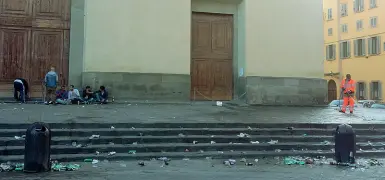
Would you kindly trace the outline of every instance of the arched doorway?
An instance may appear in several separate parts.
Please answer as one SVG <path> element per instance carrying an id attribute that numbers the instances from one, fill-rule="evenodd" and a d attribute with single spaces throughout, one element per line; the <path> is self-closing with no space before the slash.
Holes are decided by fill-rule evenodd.
<path id="1" fill-rule="evenodd" d="M 329 80 L 328 85 L 328 99 L 329 103 L 332 101 L 337 99 L 337 89 L 336 82 L 333 80 Z"/>

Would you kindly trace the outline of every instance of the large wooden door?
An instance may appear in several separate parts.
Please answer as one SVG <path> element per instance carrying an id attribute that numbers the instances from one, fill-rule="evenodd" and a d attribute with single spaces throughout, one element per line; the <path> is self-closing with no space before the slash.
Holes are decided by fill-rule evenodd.
<path id="1" fill-rule="evenodd" d="M 68 81 L 69 34 L 70 24 L 70 0 L 0 0 L 0 96 L 9 96 L 13 88 L 13 79 L 20 77 L 25 78 L 29 82 L 32 92 L 31 97 L 41 97 L 42 84 L 45 75 L 51 66 L 55 66 L 61 83 L 65 85 Z"/>
<path id="2" fill-rule="evenodd" d="M 191 50 L 191 99 L 198 100 L 231 100 L 233 93 L 233 15 L 201 13 L 192 13 L 192 36 L 191 43 L 192 41 Z"/>
<path id="3" fill-rule="evenodd" d="M 337 89 L 336 82 L 333 80 L 329 80 L 328 85 L 328 99 L 329 103 L 332 102 L 332 101 L 337 99 Z"/>

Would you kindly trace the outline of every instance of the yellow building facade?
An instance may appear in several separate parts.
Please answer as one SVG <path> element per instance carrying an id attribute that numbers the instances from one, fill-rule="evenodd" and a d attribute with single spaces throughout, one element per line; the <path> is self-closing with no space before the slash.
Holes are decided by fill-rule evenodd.
<path id="1" fill-rule="evenodd" d="M 383 91 L 385 78 L 385 22 L 385 1 L 379 0 L 324 0 L 324 32 L 325 46 L 324 77 L 328 82 L 328 97 L 329 101 L 340 98 L 340 83 L 346 74 L 351 74 L 352 78 L 357 82 L 356 87 L 356 99 L 367 99 L 376 100 L 381 102 L 384 95 Z"/>

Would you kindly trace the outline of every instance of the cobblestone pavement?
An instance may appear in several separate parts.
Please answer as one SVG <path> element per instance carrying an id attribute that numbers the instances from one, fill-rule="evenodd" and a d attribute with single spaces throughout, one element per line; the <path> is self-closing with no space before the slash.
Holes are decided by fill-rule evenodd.
<path id="1" fill-rule="evenodd" d="M 227 106 L 219 107 L 211 103 L 175 104 L 119 104 L 97 105 L 81 105 L 51 106 L 36 104 L 8 104 L 0 103 L 0 123 L 30 123 L 38 121 L 42 121 L 50 123 L 57 122 L 72 122 L 95 123 L 101 123 L 105 122 L 118 123 L 141 122 L 145 123 L 158 122 L 252 122 L 256 123 L 269 122 L 275 123 L 280 122 L 305 122 L 328 123 L 332 122 L 365 123 L 378 123 L 385 122 L 385 110 L 377 109 L 357 108 L 353 115 L 347 114 L 341 114 L 332 108 L 318 107 L 274 107 L 252 106 L 245 107 L 237 106 Z"/>
<path id="2" fill-rule="evenodd" d="M 327 165 L 299 166 L 275 165 L 272 163 L 259 162 L 253 166 L 246 166 L 242 164 L 237 166 L 229 167 L 222 165 L 220 161 L 195 160 L 185 161 L 171 161 L 169 166 L 161 167 L 162 163 L 157 161 L 146 162 L 146 167 L 138 167 L 134 161 L 128 162 L 100 162 L 95 168 L 90 164 L 82 163 L 80 171 L 68 172 L 53 172 L 40 174 L 6 173 L 0 173 L 0 179 L 13 180 L 19 179 L 30 180 L 49 180 L 53 179 L 58 180 L 124 180 L 128 179 L 137 180 L 167 180 L 171 179 L 180 180 L 195 180 L 199 179 L 210 180 L 253 180 L 257 179 L 272 180 L 338 180 L 342 179 L 361 180 L 380 180 L 385 178 L 385 174 L 382 166 L 374 166 L 366 168 L 360 168 L 354 169 L 346 167 L 339 167 Z"/>

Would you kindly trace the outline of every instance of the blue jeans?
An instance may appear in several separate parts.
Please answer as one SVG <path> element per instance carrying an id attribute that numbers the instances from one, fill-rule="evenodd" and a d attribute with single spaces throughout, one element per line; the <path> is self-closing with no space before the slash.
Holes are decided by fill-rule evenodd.
<path id="1" fill-rule="evenodd" d="M 23 103 L 25 103 L 25 89 L 22 83 L 16 82 L 14 82 L 14 97 L 16 100 L 20 100 Z"/>

